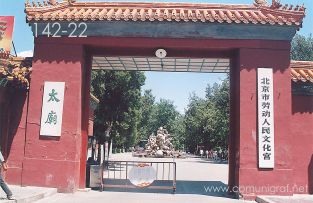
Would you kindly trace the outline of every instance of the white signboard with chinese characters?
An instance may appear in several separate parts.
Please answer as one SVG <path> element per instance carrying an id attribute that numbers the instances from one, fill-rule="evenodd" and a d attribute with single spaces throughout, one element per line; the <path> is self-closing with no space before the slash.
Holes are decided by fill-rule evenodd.
<path id="1" fill-rule="evenodd" d="M 62 118 L 63 112 L 64 94 L 65 82 L 45 82 L 44 87 L 44 91 L 42 108 L 41 123 L 40 135 L 45 136 L 61 136 Z"/>
<path id="2" fill-rule="evenodd" d="M 274 114 L 273 91 L 273 69 L 269 68 L 258 68 L 257 77 L 258 75 L 258 135 L 258 148 L 259 168 L 274 168 Z"/>

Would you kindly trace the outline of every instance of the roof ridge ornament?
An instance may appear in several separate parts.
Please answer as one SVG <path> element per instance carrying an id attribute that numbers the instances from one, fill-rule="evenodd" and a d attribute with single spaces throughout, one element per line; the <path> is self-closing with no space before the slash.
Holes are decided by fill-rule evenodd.
<path id="1" fill-rule="evenodd" d="M 273 9 L 287 10 L 294 11 L 298 11 L 305 12 L 306 8 L 305 9 L 304 3 L 302 6 L 297 4 L 296 6 L 295 6 L 291 4 L 287 4 L 283 5 L 281 2 L 281 0 L 272 0 L 272 5 L 269 7 Z"/>
<path id="2" fill-rule="evenodd" d="M 267 0 L 253 0 L 256 2 L 254 4 L 257 6 L 266 6 L 267 4 Z"/>
<path id="3" fill-rule="evenodd" d="M 71 4 L 76 2 L 76 0 L 63 0 L 63 1 L 68 3 Z"/>
<path id="4" fill-rule="evenodd" d="M 282 5 L 280 1 L 281 0 L 272 0 L 272 3 L 271 8 L 274 9 L 278 9 L 282 7 Z"/>
<path id="5" fill-rule="evenodd" d="M 253 0 L 255 1 L 254 5 L 258 7 L 269 7 L 271 9 L 283 10 L 290 11 L 296 11 L 305 12 L 306 9 L 303 3 L 302 7 L 301 5 L 297 5 L 295 6 L 291 4 L 287 4 L 283 5 L 281 2 L 281 0 L 272 0 L 272 2 L 271 6 L 268 6 L 267 4 L 267 0 Z"/>
<path id="6" fill-rule="evenodd" d="M 39 0 L 26 0 L 25 3 L 25 7 L 31 7 L 35 8 L 40 7 L 38 8 L 42 7 L 46 7 L 50 5 L 53 6 L 57 6 L 55 5 L 59 4 L 57 0 L 41 0 L 43 1 Z"/>
<path id="7" fill-rule="evenodd" d="M 48 0 L 48 4 L 53 6 L 57 4 L 58 3 L 57 0 Z"/>

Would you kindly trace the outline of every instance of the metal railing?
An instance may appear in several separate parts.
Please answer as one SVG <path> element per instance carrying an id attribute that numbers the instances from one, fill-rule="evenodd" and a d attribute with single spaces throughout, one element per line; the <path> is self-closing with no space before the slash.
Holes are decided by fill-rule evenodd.
<path id="1" fill-rule="evenodd" d="M 102 174 L 100 190 L 107 188 L 140 188 L 161 189 L 169 189 L 175 192 L 176 188 L 176 162 L 171 162 L 149 161 L 105 161 L 102 167 Z M 155 179 L 152 184 L 145 187 L 139 187 L 130 183 L 129 178 L 129 173 L 132 167 L 137 167 L 141 165 L 148 165 L 154 169 L 155 175 L 154 177 Z"/>

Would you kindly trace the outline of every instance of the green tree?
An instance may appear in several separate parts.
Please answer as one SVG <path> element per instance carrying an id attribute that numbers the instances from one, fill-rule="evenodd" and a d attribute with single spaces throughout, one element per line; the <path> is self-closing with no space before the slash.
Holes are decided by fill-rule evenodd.
<path id="1" fill-rule="evenodd" d="M 172 130 L 171 132 L 170 132 L 172 136 L 172 142 L 176 150 L 183 150 L 185 149 L 186 135 L 186 131 L 185 120 L 184 116 L 180 114 L 180 116 L 179 114 L 173 123 L 171 131 Z"/>
<path id="2" fill-rule="evenodd" d="M 147 139 L 148 137 L 152 132 L 151 126 L 154 107 L 155 98 L 152 93 L 152 90 L 145 90 L 142 97 L 141 98 L 141 118 L 139 124 L 139 139 Z"/>
<path id="3" fill-rule="evenodd" d="M 214 127 L 213 122 L 214 124 L 213 116 L 211 116 L 215 114 L 212 106 L 213 104 L 207 100 L 200 98 L 193 94 L 190 99 L 185 115 L 186 137 L 186 146 L 191 152 L 195 152 L 196 148 L 200 145 L 209 146 L 213 145 L 214 141 L 213 133 L 214 131 Z"/>
<path id="4" fill-rule="evenodd" d="M 203 99 L 198 97 L 194 94 L 190 96 L 188 107 L 184 118 L 185 128 L 186 129 L 185 134 L 186 137 L 185 140 L 186 145 L 191 152 L 194 152 L 197 148 L 197 146 L 204 146 L 207 148 L 214 148 L 219 147 L 226 150 L 228 144 L 229 126 L 229 110 L 230 112 L 229 103 L 229 76 L 219 84 L 216 83 L 212 86 L 208 85 L 206 91 L 206 98 Z"/>
<path id="5" fill-rule="evenodd" d="M 161 99 L 159 102 L 155 103 L 155 98 L 153 95 L 151 90 L 145 90 L 141 99 L 141 120 L 139 123 L 139 130 L 140 140 L 144 140 L 148 138 L 151 134 L 156 132 L 159 127 L 165 127 L 169 132 L 172 135 L 174 147 L 177 149 L 182 149 L 184 145 L 184 140 L 185 136 L 184 132 L 185 130 L 184 121 L 183 123 L 184 118 L 176 109 L 172 101 Z"/>
<path id="6" fill-rule="evenodd" d="M 133 145 L 137 138 L 137 127 L 140 120 L 140 108 L 141 86 L 144 86 L 145 77 L 142 72 L 132 71 L 122 71 L 98 70 L 92 72 L 91 91 L 100 101 L 95 113 L 95 119 L 94 123 L 95 129 L 95 134 L 102 143 L 107 135 L 108 136 L 114 139 L 114 144 L 121 146 L 128 147 Z"/>
<path id="7" fill-rule="evenodd" d="M 174 105 L 173 101 L 163 99 L 159 99 L 161 100 L 155 104 L 153 108 L 152 115 L 152 117 L 150 125 L 150 131 L 155 133 L 159 127 L 164 127 L 170 132 L 172 132 L 172 129 L 175 121 L 179 115 L 179 113 L 176 109 L 175 105 Z"/>
<path id="8" fill-rule="evenodd" d="M 291 45 L 291 56 L 292 60 L 311 61 L 313 61 L 313 38 L 311 34 L 307 37 L 300 35 L 297 34 L 293 39 Z"/>
<path id="9" fill-rule="evenodd" d="M 213 104 L 213 108 L 215 109 L 214 122 L 214 129 L 215 145 L 220 147 L 226 149 L 228 145 L 228 137 L 230 132 L 229 129 L 230 107 L 230 91 L 229 76 L 227 76 L 227 78 L 223 80 L 221 84 L 219 85 L 215 85 L 213 89 L 213 96 L 209 97 L 207 95 L 207 99 L 210 100 Z"/>

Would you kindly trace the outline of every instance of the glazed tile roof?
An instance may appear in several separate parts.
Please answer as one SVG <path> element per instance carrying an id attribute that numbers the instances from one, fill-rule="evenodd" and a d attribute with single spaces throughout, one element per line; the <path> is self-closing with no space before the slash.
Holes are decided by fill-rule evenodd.
<path id="1" fill-rule="evenodd" d="M 264 0 L 255 0 L 255 3 L 251 5 L 237 5 L 215 4 L 201 4 L 179 3 L 152 3 L 113 2 L 77 2 L 73 0 L 67 0 L 60 2 L 53 0 L 43 0 L 42 2 L 37 0 L 30 3 L 28 0 L 25 4 L 26 17 L 28 22 L 39 21 L 114 21 L 173 21 L 219 23 L 230 23 L 259 24 L 282 25 L 290 25 L 301 26 L 305 14 L 305 10 L 304 6 L 281 5 L 277 0 L 273 0 L 272 5 L 267 5 Z"/>
<path id="2" fill-rule="evenodd" d="M 19 87 L 28 89 L 29 87 L 29 76 L 31 72 L 32 58 L 17 57 L 13 57 L 11 56 L 8 58 L 0 58 L 0 76 L 1 86 L 5 86 L 9 84 L 15 87 Z"/>
<path id="3" fill-rule="evenodd" d="M 312 82 L 313 84 L 313 61 L 291 61 L 291 79 L 295 82 L 301 81 L 304 82 Z"/>

